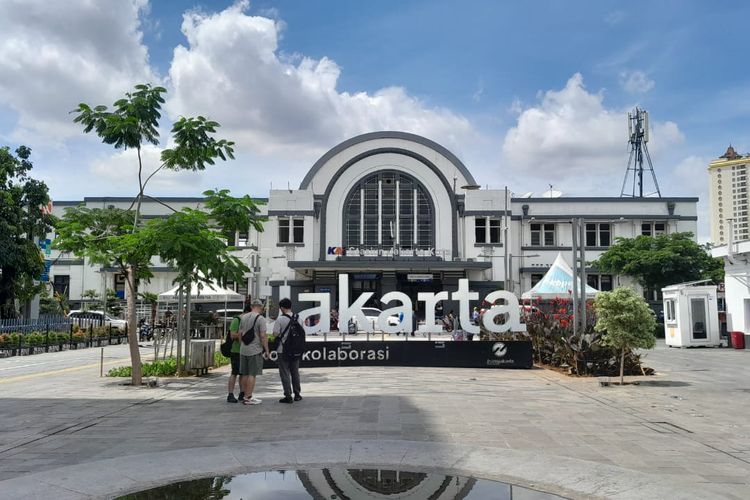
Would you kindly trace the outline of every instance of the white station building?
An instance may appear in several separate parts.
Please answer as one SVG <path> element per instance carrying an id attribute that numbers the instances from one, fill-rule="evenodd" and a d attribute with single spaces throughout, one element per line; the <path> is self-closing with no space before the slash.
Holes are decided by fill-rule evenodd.
<path id="1" fill-rule="evenodd" d="M 677 232 L 697 232 L 697 198 L 548 197 L 515 197 L 505 190 L 481 189 L 467 166 L 444 147 L 424 137 L 402 132 L 375 132 L 354 137 L 332 148 L 311 167 L 296 189 L 272 190 L 262 211 L 268 218 L 264 231 L 235 234 L 235 250 L 251 269 L 246 282 L 228 284 L 240 293 L 277 301 L 281 296 L 303 292 L 329 292 L 337 298 L 338 274 L 349 273 L 350 298 L 369 290 L 377 297 L 395 289 L 413 296 L 415 305 L 417 291 L 455 290 L 459 278 L 469 278 L 471 289 L 481 293 L 506 288 L 519 296 L 540 280 L 560 252 L 572 263 L 571 218 L 586 219 L 586 260 L 593 261 L 618 238 Z M 85 290 L 111 288 L 124 293 L 124 279 L 113 269 L 90 265 L 84 260 L 52 251 L 49 278 L 56 291 L 67 293 L 73 305 Z M 65 208 L 83 203 L 89 207 L 129 207 L 131 198 L 87 197 L 82 200 L 55 202 L 54 213 L 60 216 Z M 156 293 L 170 289 L 176 273 L 158 261 L 153 261 L 154 278 L 141 288 Z M 591 268 L 588 281 L 595 288 L 606 291 L 626 282 L 624 278 L 598 273 Z M 154 202 L 145 202 L 142 209 L 146 218 L 168 215 L 168 209 Z M 170 198 L 164 200 L 175 208 L 201 206 L 202 198 Z M 445 312 L 456 307 L 447 303 Z"/>

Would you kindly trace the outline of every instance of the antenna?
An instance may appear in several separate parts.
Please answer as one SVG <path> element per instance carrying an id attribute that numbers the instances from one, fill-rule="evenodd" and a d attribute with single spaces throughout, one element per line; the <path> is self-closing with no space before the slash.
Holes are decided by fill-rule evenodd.
<path id="1" fill-rule="evenodd" d="M 627 167 L 621 190 L 621 197 L 646 197 L 655 195 L 661 197 L 660 191 L 647 146 L 649 139 L 649 123 L 648 112 L 637 107 L 633 111 L 628 113 L 628 131 L 630 151 Z M 644 171 L 650 171 L 655 191 L 644 195 Z M 628 181 L 632 176 L 632 190 L 628 189 Z M 644 167 L 644 157 L 647 163 Z"/>

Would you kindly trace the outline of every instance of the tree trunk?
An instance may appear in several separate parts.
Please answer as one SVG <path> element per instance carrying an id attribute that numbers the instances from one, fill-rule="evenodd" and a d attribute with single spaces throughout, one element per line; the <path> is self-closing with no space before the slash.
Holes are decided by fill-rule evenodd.
<path id="1" fill-rule="evenodd" d="M 127 314 L 128 338 L 131 361 L 132 372 L 131 381 L 132 386 L 140 387 L 142 382 L 140 352 L 139 352 L 136 315 L 136 288 L 134 268 L 128 265 L 126 279 L 128 284 L 127 305 Z"/>
<path id="2" fill-rule="evenodd" d="M 623 386 L 624 384 L 624 373 L 625 353 L 625 347 L 623 347 L 621 351 L 620 375 L 620 385 Z"/>

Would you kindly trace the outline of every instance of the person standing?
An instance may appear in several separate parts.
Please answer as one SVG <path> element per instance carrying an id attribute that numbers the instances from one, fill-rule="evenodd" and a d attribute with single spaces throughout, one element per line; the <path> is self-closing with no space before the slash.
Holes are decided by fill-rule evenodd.
<path id="1" fill-rule="evenodd" d="M 240 374 L 240 357 L 241 341 L 239 331 L 241 316 L 236 316 L 232 321 L 229 328 L 230 337 L 232 340 L 231 355 L 230 353 L 231 369 L 230 376 L 228 382 L 228 391 L 227 402 L 232 403 L 237 403 L 239 399 L 234 397 L 234 389 L 237 378 Z M 240 383 L 240 389 L 239 400 L 244 400 L 244 394 L 241 378 Z M 251 312 L 251 308 L 250 304 L 246 304 L 243 310 L 243 315 Z"/>
<path id="2" fill-rule="evenodd" d="M 294 323 L 301 327 L 298 322 L 297 315 L 293 315 L 292 310 L 292 304 L 290 299 L 285 298 L 280 300 L 279 305 L 281 312 L 274 325 L 273 331 L 274 337 L 279 337 L 277 352 L 278 354 L 277 361 L 279 369 L 280 378 L 283 386 L 284 396 L 279 402 L 288 404 L 302 400 L 299 371 L 300 358 L 291 356 L 291 352 L 284 353 L 284 349 L 290 350 L 288 342 Z"/>
<path id="3" fill-rule="evenodd" d="M 262 374 L 264 358 L 267 358 L 269 353 L 268 340 L 266 333 L 266 318 L 262 315 L 263 307 L 262 302 L 256 299 L 251 302 L 251 312 L 243 315 L 240 320 L 241 345 L 240 350 L 240 383 L 244 394 L 243 405 L 254 405 L 261 404 L 262 400 L 254 397 L 253 393 L 256 382 L 256 377 Z"/>

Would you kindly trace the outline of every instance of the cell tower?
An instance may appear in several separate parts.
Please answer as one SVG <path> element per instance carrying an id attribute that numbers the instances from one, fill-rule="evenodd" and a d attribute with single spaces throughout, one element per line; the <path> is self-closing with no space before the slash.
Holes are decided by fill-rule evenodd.
<path id="1" fill-rule="evenodd" d="M 661 197 L 660 191 L 647 146 L 649 135 L 648 112 L 637 107 L 633 111 L 628 113 L 628 125 L 630 152 L 625 176 L 622 184 L 621 197 L 646 197 L 655 195 Z M 644 170 L 650 171 L 655 191 L 644 194 Z M 632 177 L 632 190 L 628 188 Z M 644 167 L 644 157 L 648 165 Z"/>

